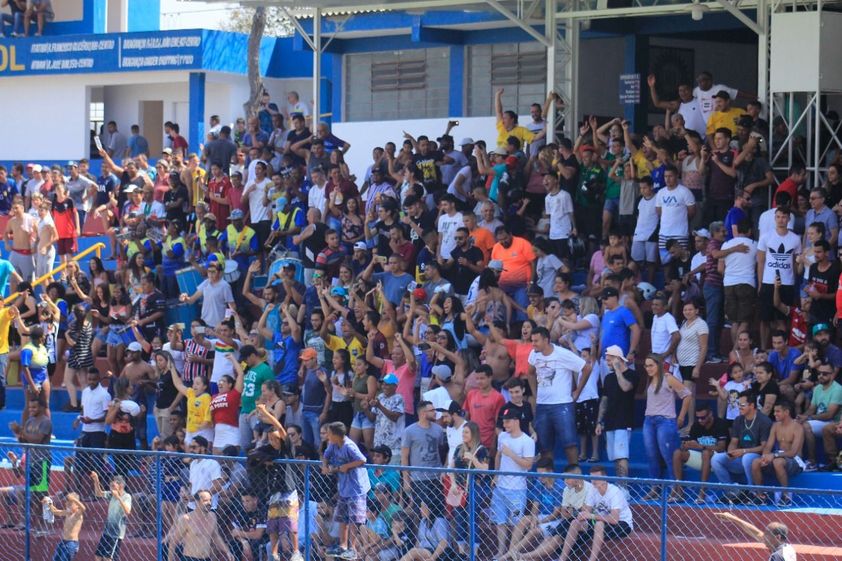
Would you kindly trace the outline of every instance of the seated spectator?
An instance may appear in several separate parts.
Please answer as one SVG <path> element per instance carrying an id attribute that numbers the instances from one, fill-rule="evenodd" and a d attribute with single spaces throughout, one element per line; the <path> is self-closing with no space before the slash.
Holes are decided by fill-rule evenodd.
<path id="1" fill-rule="evenodd" d="M 683 480 L 683 473 L 685 465 L 694 467 L 698 466 L 701 471 L 701 481 L 705 482 L 709 479 L 711 471 L 711 459 L 715 453 L 725 451 L 729 438 L 729 425 L 724 419 L 715 416 L 709 405 L 703 403 L 697 407 L 694 421 L 687 437 L 683 439 L 679 448 L 673 453 L 673 469 L 675 479 L 679 481 Z M 672 502 L 679 502 L 683 500 L 683 492 L 680 486 L 675 486 L 668 500 Z M 704 504 L 706 495 L 705 488 L 701 487 L 696 499 L 696 504 Z"/>
<path id="2" fill-rule="evenodd" d="M 417 528 L 415 546 L 410 549 L 401 557 L 399 561 L 425 561 L 430 560 L 455 561 L 459 557 L 450 542 L 448 525 L 446 519 L 440 515 L 435 515 L 428 505 L 422 501 L 420 505 L 420 517 Z M 404 545 L 402 539 L 398 535 L 399 539 L 395 539 L 395 543 L 399 548 Z M 393 526 L 393 535 L 396 530 Z"/>
<path id="3" fill-rule="evenodd" d="M 592 486 L 582 508 L 568 529 L 559 561 L 567 561 L 577 543 L 581 548 L 588 539 L 593 539 L 589 560 L 596 561 L 605 540 L 621 539 L 628 536 L 633 530 L 633 522 L 632 513 L 623 490 L 615 485 L 597 477 L 606 475 L 605 468 L 597 466 L 591 469 Z"/>
<path id="4" fill-rule="evenodd" d="M 807 452 L 808 461 L 804 471 L 813 471 L 816 466 L 816 436 L 825 435 L 825 428 L 832 424 L 838 424 L 842 415 L 842 385 L 835 381 L 838 375 L 834 373 L 832 366 L 825 361 L 821 361 L 816 369 L 818 380 L 812 391 L 812 398 L 809 406 L 803 415 L 799 415 L 797 419 L 804 429 L 804 441 Z M 825 451 L 831 464 L 836 462 L 835 454 L 830 453 L 836 448 L 832 445 L 829 449 L 825 446 Z"/>
<path id="5" fill-rule="evenodd" d="M 778 485 L 782 487 L 788 487 L 790 478 L 802 472 L 805 465 L 799 455 L 803 446 L 804 432 L 794 418 L 794 406 L 789 402 L 775 403 L 774 410 L 775 421 L 772 425 L 769 436 L 764 446 L 760 457 L 753 460 L 751 467 L 753 485 L 764 485 L 764 474 L 771 472 L 775 475 Z M 782 493 L 777 506 L 791 506 L 791 497 L 789 493 Z M 767 500 L 765 493 L 755 493 L 755 499 L 760 504 L 764 504 Z"/>
<path id="6" fill-rule="evenodd" d="M 23 17 L 23 36 L 28 38 L 30 26 L 34 21 L 37 25 L 37 31 L 34 36 L 39 37 L 43 35 L 45 23 L 53 21 L 55 16 L 52 6 L 52 0 L 30 0 Z M 117 157 L 123 156 L 121 152 Z"/>

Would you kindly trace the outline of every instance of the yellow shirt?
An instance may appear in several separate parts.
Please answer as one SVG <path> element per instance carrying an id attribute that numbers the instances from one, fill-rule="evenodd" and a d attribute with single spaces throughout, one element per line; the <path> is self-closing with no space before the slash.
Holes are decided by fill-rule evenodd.
<path id="1" fill-rule="evenodd" d="M 187 391 L 187 404 L 186 427 L 186 432 L 197 432 L 204 424 L 212 422 L 211 409 L 210 411 L 211 398 L 210 394 L 205 393 L 197 397 L 193 389 L 189 388 Z"/>
<path id="2" fill-rule="evenodd" d="M 631 159 L 635 166 L 637 177 L 640 178 L 650 176 L 653 170 L 661 165 L 656 161 L 658 160 L 652 161 L 648 160 L 645 155 L 643 149 L 637 151 Z"/>
<path id="3" fill-rule="evenodd" d="M 193 195 L 192 206 L 194 206 L 200 202 L 204 202 L 206 197 L 205 192 L 202 188 L 202 186 L 207 186 L 206 179 L 206 171 L 199 167 L 192 171 L 193 189 Z"/>
<path id="4" fill-rule="evenodd" d="M 715 111 L 711 114 L 707 123 L 706 134 L 708 137 L 712 137 L 718 128 L 727 128 L 731 131 L 732 135 L 736 133 L 737 127 L 737 122 L 741 116 L 745 114 L 744 110 L 732 107 L 728 110 L 723 112 Z"/>
<path id="5" fill-rule="evenodd" d="M 497 143 L 498 146 L 506 146 L 508 137 L 513 136 L 519 139 L 521 143 L 521 149 L 523 150 L 526 144 L 530 143 L 533 139 L 535 135 L 525 127 L 518 125 L 509 131 L 505 129 L 501 121 L 497 121 L 496 126 L 498 134 Z"/>
<path id="6" fill-rule="evenodd" d="M 7 307 L 0 310 L 0 354 L 5 354 L 9 353 L 9 333 L 12 320 L 9 310 L 10 308 Z"/>
<path id="7" fill-rule="evenodd" d="M 362 344 L 356 337 L 352 339 L 350 344 L 346 343 L 343 338 L 333 335 L 329 335 L 325 343 L 326 348 L 334 352 L 341 349 L 347 349 L 352 359 L 354 359 L 365 356 L 365 350 Z"/>

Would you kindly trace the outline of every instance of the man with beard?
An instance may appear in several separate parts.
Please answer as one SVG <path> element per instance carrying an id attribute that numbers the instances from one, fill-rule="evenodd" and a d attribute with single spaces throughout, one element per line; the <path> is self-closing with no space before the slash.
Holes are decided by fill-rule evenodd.
<path id="1" fill-rule="evenodd" d="M 830 327 L 827 323 L 820 323 L 813 326 L 812 330 L 813 340 L 818 346 L 820 356 L 828 362 L 834 369 L 834 375 L 838 375 L 840 367 L 842 367 L 842 349 L 831 342 Z"/>
<path id="2" fill-rule="evenodd" d="M 211 510 L 212 498 L 211 493 L 206 490 L 200 490 L 196 495 L 196 508 L 193 512 L 183 515 L 176 523 L 171 531 L 164 539 L 164 543 L 169 547 L 169 560 L 172 561 L 177 558 L 177 545 L 183 545 L 182 558 L 194 561 L 206 561 L 212 559 L 212 546 L 223 552 L 228 561 L 234 561 L 234 557 L 221 537 L 219 531 L 216 514 Z"/>

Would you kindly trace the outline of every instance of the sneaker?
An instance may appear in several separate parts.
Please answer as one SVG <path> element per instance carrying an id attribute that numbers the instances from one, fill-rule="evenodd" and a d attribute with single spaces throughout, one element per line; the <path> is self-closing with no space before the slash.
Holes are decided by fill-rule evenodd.
<path id="1" fill-rule="evenodd" d="M 340 558 L 347 561 L 352 561 L 357 559 L 357 554 L 353 548 L 346 548 L 339 556 Z"/>
<path id="2" fill-rule="evenodd" d="M 290 561 L 303 561 L 303 555 L 299 552 L 301 551 L 295 551 L 292 555 L 290 559 Z"/>
<path id="3" fill-rule="evenodd" d="M 326 549 L 325 553 L 330 556 L 338 556 L 343 553 L 344 549 L 340 547 L 337 545 L 330 547 Z"/>
<path id="4" fill-rule="evenodd" d="M 784 507 L 788 507 L 792 506 L 792 498 L 787 494 L 782 494 L 779 500 L 777 501 L 776 506 L 786 508 Z"/>
<path id="5" fill-rule="evenodd" d="M 717 355 L 712 355 L 706 359 L 706 362 L 709 363 L 714 364 L 718 364 L 724 362 L 723 358 Z"/>
<path id="6" fill-rule="evenodd" d="M 803 470 L 805 472 L 813 472 L 817 470 L 817 467 L 815 463 L 816 462 L 808 461 L 805 466 Z"/>

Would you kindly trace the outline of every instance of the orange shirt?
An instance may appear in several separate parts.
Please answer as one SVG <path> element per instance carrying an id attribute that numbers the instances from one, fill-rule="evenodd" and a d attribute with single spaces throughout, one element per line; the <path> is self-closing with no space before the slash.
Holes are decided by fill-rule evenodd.
<path id="1" fill-rule="evenodd" d="M 532 271 L 532 264 L 536 258 L 533 251 L 532 245 L 526 239 L 518 237 L 512 237 L 512 243 L 509 248 L 504 248 L 500 243 L 496 243 L 493 247 L 492 252 L 492 259 L 502 261 L 503 265 L 503 270 L 499 282 L 502 288 L 505 285 L 527 285 L 531 279 Z"/>
<path id="2" fill-rule="evenodd" d="M 483 264 L 486 265 L 490 259 L 492 249 L 495 243 L 494 235 L 487 228 L 477 227 L 470 233 L 471 238 L 473 238 L 473 245 L 483 252 L 484 262 Z"/>

